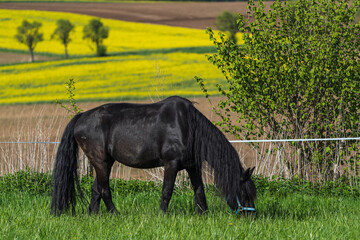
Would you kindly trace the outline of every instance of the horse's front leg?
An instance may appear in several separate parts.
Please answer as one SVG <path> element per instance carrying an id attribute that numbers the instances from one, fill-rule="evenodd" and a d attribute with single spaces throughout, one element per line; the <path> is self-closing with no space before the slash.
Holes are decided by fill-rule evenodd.
<path id="1" fill-rule="evenodd" d="M 202 174 L 201 169 L 198 169 L 195 167 L 186 169 L 188 173 L 193 187 L 194 193 L 194 199 L 196 211 L 201 214 L 205 212 L 209 209 L 208 208 L 205 195 L 203 182 L 202 179 Z"/>
<path id="2" fill-rule="evenodd" d="M 175 182 L 177 174 L 179 170 L 179 164 L 177 160 L 173 160 L 175 161 L 170 161 L 165 163 L 164 170 L 164 177 L 163 184 L 161 201 L 160 205 L 160 209 L 164 212 L 166 212 L 173 192 Z"/>

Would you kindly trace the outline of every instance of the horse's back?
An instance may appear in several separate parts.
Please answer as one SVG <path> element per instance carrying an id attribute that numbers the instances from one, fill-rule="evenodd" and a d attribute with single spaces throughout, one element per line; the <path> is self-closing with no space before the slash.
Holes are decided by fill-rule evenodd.
<path id="1" fill-rule="evenodd" d="M 129 166 L 146 168 L 151 167 L 162 166 L 166 160 L 185 155 L 189 130 L 188 121 L 189 108 L 193 104 L 186 99 L 179 97 L 171 97 L 162 101 L 151 104 L 142 104 L 122 103 L 106 104 L 88 111 L 84 113 L 78 121 L 75 130 L 75 136 L 79 144 L 84 151 L 89 151 L 89 155 L 102 153 L 105 155 L 110 155 L 115 159 Z"/>

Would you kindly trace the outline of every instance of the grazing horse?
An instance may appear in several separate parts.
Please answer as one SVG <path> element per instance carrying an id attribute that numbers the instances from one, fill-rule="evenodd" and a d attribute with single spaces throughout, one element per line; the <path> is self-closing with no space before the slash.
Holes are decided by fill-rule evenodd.
<path id="1" fill-rule="evenodd" d="M 100 200 L 103 200 L 109 212 L 113 213 L 117 211 L 113 203 L 109 183 L 109 178 L 112 166 L 115 160 L 130 167 L 139 168 L 147 168 L 164 167 L 164 175 L 160 208 L 164 212 L 166 212 L 172 195 L 175 181 L 178 171 L 185 169 L 189 175 L 193 187 L 196 210 L 201 213 L 208 210 L 202 178 L 202 164 L 205 159 L 213 169 L 215 185 L 227 200 L 230 209 L 239 211 L 240 210 L 255 211 L 256 188 L 250 177 L 254 168 L 245 171 L 241 165 L 237 152 L 219 129 L 197 110 L 189 100 L 174 96 L 159 102 L 151 104 L 132 104 L 128 103 L 106 104 L 77 115 L 69 122 L 64 132 L 57 152 L 53 178 L 54 187 L 52 197 L 51 212 L 57 216 L 71 208 L 75 212 L 76 197 L 75 182 L 81 193 L 77 171 L 78 147 L 82 149 L 96 171 L 96 177 L 92 186 L 89 213 L 98 213 Z"/>

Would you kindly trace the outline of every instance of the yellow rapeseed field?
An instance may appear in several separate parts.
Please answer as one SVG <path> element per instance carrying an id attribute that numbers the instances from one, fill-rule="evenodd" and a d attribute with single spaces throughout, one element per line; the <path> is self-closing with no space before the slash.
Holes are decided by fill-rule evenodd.
<path id="1" fill-rule="evenodd" d="M 76 14 L 38 11 L 0 10 L 0 48 L 9 51 L 22 50 L 26 51 L 27 47 L 17 42 L 14 37 L 17 28 L 24 19 L 31 21 L 38 21 L 43 24 L 41 30 L 44 34 L 44 41 L 39 43 L 34 52 L 39 52 L 58 55 L 62 55 L 64 51 L 63 44 L 49 38 L 56 27 L 56 20 L 61 19 L 68 19 L 77 27 L 68 48 L 70 56 L 78 55 L 78 57 L 66 60 L 60 60 L 0 66 L 0 104 L 10 104 L 44 102 L 53 102 L 57 99 L 62 100 L 67 99 L 65 84 L 72 77 L 76 83 L 76 99 L 82 101 L 140 99 L 165 97 L 170 95 L 193 96 L 204 96 L 193 77 L 197 75 L 203 78 L 213 86 L 222 81 L 223 77 L 219 70 L 208 62 L 204 54 L 175 51 L 173 49 L 192 47 L 210 47 L 212 44 L 203 30 L 199 30 L 175 27 L 127 22 L 107 19 L 102 19 L 103 23 L 110 28 L 109 38 L 104 43 L 112 57 L 93 57 L 95 52 L 90 43 L 82 40 L 82 28 L 92 17 Z"/>
<path id="2" fill-rule="evenodd" d="M 76 83 L 76 99 L 83 101 L 110 100 L 159 98 L 171 95 L 192 96 L 203 96 L 194 79 L 194 75 L 199 75 L 214 85 L 221 80 L 221 74 L 215 67 L 208 63 L 203 54 L 179 53 L 170 53 L 168 54 L 154 54 L 143 56 L 135 55 L 110 57 L 104 58 L 90 57 L 77 59 L 32 63 L 4 66 L 0 67 L 0 104 L 10 104 L 44 102 L 52 102 L 56 99 L 66 99 L 65 82 L 72 77 Z"/>
<path id="3" fill-rule="evenodd" d="M 211 46 L 212 44 L 203 30 L 190 29 L 186 28 L 129 22 L 106 19 L 102 19 L 103 24 L 110 28 L 109 37 L 104 42 L 108 49 L 108 52 L 122 52 L 155 49 L 164 49 L 186 47 Z M 82 39 L 83 28 L 93 17 L 77 14 L 27 10 L 6 10 L 0 9 L 0 20 L 1 24 L 0 35 L 0 48 L 23 50 L 28 50 L 26 46 L 17 42 L 14 37 L 17 31 L 17 27 L 20 26 L 23 20 L 42 22 L 42 26 L 40 31 L 44 33 L 44 41 L 38 43 L 35 52 L 58 54 L 64 54 L 64 47 L 58 40 L 51 40 L 51 35 L 54 31 L 56 27 L 56 21 L 59 19 L 67 19 L 75 25 L 75 31 L 72 37 L 73 41 L 69 44 L 68 49 L 70 55 L 82 55 L 93 54 L 95 50 L 90 42 Z"/>

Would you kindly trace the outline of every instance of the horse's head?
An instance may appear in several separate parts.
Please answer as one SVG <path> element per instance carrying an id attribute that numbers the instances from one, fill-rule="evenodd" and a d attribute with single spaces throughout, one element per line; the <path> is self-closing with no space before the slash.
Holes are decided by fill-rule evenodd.
<path id="1" fill-rule="evenodd" d="M 256 189 L 255 185 L 251 179 L 251 176 L 255 168 L 250 169 L 249 167 L 245 172 L 242 173 L 240 177 L 238 182 L 235 184 L 238 184 L 237 191 L 233 193 L 229 193 L 227 197 L 226 195 L 226 200 L 233 214 L 242 213 L 246 213 L 249 215 L 254 215 L 256 211 L 254 202 L 256 199 Z"/>

